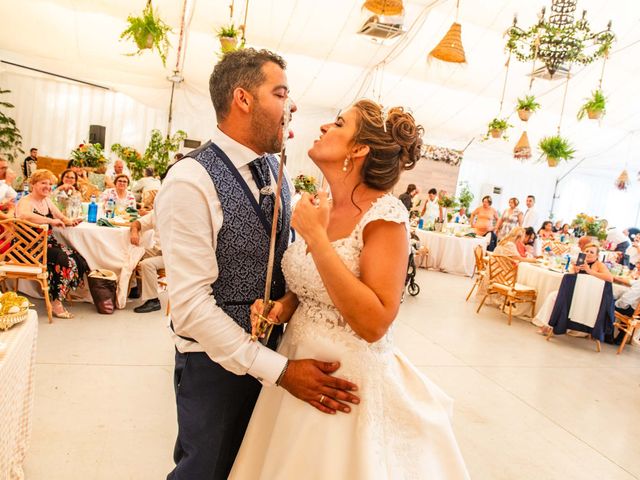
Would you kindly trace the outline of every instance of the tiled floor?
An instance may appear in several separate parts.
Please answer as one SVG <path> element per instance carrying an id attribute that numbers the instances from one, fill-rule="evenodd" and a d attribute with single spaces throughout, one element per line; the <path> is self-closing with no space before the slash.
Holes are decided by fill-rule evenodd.
<path id="1" fill-rule="evenodd" d="M 454 427 L 472 478 L 489 480 L 560 479 L 640 479 L 640 347 L 630 347 L 617 357 L 613 346 L 603 344 L 603 352 L 596 353 L 593 343 L 581 338 L 560 337 L 546 343 L 531 324 L 516 319 L 510 328 L 502 314 L 488 306 L 477 316 L 474 301 L 464 302 L 471 279 L 421 270 L 417 278 L 423 292 L 403 303 L 395 335 L 397 345 L 426 374 L 455 399 Z M 41 309 L 33 431 L 26 467 L 27 480 L 122 479 L 163 479 L 172 466 L 171 455 L 176 428 L 172 385 L 173 349 L 161 314 L 134 314 L 130 308 L 110 316 L 96 315 L 92 305 L 76 304 L 72 308 L 77 318 L 48 325 Z"/>

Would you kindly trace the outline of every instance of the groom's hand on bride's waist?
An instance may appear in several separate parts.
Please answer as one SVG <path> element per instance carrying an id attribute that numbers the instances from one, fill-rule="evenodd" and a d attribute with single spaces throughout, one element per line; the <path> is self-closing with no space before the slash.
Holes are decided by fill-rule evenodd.
<path id="1" fill-rule="evenodd" d="M 329 414 L 335 414 L 337 410 L 348 414 L 352 408 L 346 403 L 358 404 L 361 400 L 352 393 L 357 390 L 357 386 L 349 381 L 330 375 L 340 367 L 339 362 L 323 362 L 311 359 L 290 360 L 285 373 L 279 384 L 294 396 L 308 403 L 322 412 Z"/>

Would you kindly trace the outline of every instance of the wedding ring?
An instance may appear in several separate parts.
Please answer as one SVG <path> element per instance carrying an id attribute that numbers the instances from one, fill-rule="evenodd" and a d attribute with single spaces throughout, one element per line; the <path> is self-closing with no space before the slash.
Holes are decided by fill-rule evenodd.
<path id="1" fill-rule="evenodd" d="M 323 396 L 322 394 L 319 401 L 322 405 L 323 403 L 323 402 L 325 398 L 324 394 Z"/>

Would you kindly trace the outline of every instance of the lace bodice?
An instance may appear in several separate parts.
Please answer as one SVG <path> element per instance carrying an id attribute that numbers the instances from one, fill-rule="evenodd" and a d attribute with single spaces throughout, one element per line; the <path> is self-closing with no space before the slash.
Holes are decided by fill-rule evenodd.
<path id="1" fill-rule="evenodd" d="M 307 246 L 303 239 L 299 239 L 289 247 L 284 256 L 282 263 L 285 276 L 289 289 L 298 295 L 300 304 L 289 327 L 301 334 L 312 325 L 303 326 L 303 324 L 313 323 L 329 328 L 335 333 L 348 334 L 350 341 L 356 340 L 365 343 L 349 326 L 333 303 L 324 285 L 311 255 L 307 253 Z M 362 217 L 349 236 L 332 242 L 333 247 L 349 270 L 356 276 L 360 275 L 360 257 L 363 246 L 363 231 L 369 222 L 381 220 L 406 224 L 408 242 L 409 222 L 407 209 L 399 200 L 390 194 L 386 194 L 375 201 L 369 209 Z M 388 342 L 388 335 L 376 344 Z M 305 334 L 312 333 L 306 330 Z"/>

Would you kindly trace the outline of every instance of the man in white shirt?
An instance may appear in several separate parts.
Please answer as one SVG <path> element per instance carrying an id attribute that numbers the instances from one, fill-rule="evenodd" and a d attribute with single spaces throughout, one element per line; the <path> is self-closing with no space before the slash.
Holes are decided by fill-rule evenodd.
<path id="1" fill-rule="evenodd" d="M 16 196 L 17 198 L 17 192 L 13 189 L 12 184 L 16 177 L 15 173 L 9 168 L 8 161 L 0 157 L 0 210 L 6 211 L 14 207 Z"/>
<path id="2" fill-rule="evenodd" d="M 128 176 L 131 180 L 131 173 L 129 169 L 123 160 L 117 159 L 112 165 L 108 167 L 105 173 L 105 186 L 109 188 L 114 188 L 114 180 L 117 175 L 124 174 Z"/>
<path id="3" fill-rule="evenodd" d="M 426 201 L 421 213 L 421 217 L 425 218 L 428 221 L 434 222 L 437 219 L 441 219 L 441 209 L 438 202 L 437 191 L 435 188 L 431 188 L 428 192 Z"/>
<path id="4" fill-rule="evenodd" d="M 629 238 L 619 229 L 615 227 L 610 227 L 607 232 L 606 242 L 610 243 L 612 250 L 624 253 L 630 245 Z"/>
<path id="5" fill-rule="evenodd" d="M 531 227 L 537 232 L 540 226 L 539 216 L 536 209 L 534 208 L 535 204 L 535 197 L 532 195 L 528 195 L 526 201 L 527 209 L 523 217 L 523 221 L 522 228 Z"/>
<path id="6" fill-rule="evenodd" d="M 171 168 L 156 199 L 156 212 L 168 279 L 171 307 L 171 326 L 176 347 L 175 385 L 179 428 L 174 454 L 176 467 L 168 476 L 168 480 L 226 479 L 239 448 L 262 382 L 266 387 L 281 386 L 301 400 L 326 413 L 347 412 L 347 403 L 360 401 L 349 391 L 357 389 L 354 384 L 330 375 L 339 368 L 338 362 L 330 363 L 313 360 L 290 360 L 258 342 L 250 341 L 250 304 L 264 292 L 264 278 L 258 278 L 266 269 L 271 221 L 266 212 L 271 194 L 267 185 L 274 184 L 275 158 L 263 154 L 279 152 L 283 139 L 283 111 L 288 92 L 284 60 L 269 51 L 248 48 L 225 55 L 215 67 L 210 79 L 210 91 L 218 122 L 211 141 L 186 156 Z M 280 258 L 288 242 L 290 193 L 288 186 L 283 185 L 283 207 L 276 247 L 276 259 Z M 274 291 L 285 293 L 280 264 L 277 260 L 274 270 Z"/>
<path id="7" fill-rule="evenodd" d="M 154 190 L 158 191 L 161 187 L 161 183 L 159 179 L 154 177 L 154 171 L 153 167 L 146 167 L 144 170 L 144 176 L 140 179 L 134 182 L 133 186 L 131 187 L 131 191 L 134 195 L 138 202 L 142 201 L 145 193 Z"/>

